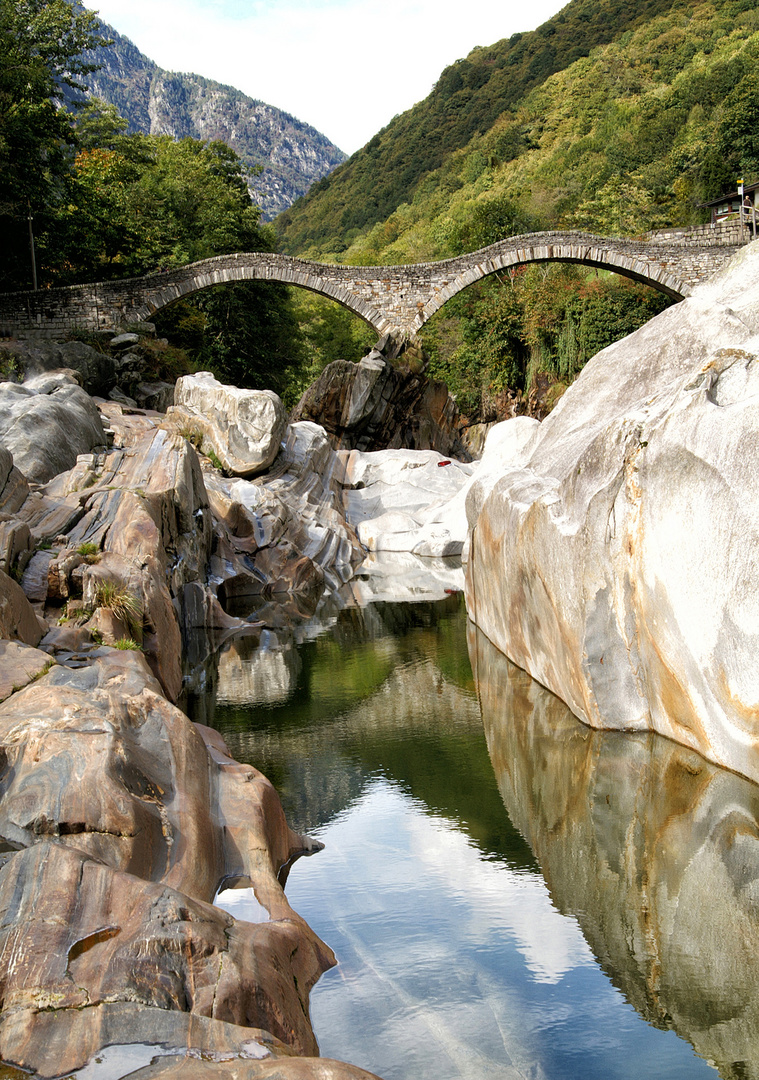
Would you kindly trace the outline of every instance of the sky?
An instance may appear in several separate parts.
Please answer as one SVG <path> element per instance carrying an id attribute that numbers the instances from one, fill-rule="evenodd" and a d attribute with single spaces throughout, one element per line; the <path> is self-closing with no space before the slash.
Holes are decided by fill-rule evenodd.
<path id="1" fill-rule="evenodd" d="M 254 98 L 280 108 L 318 129 L 346 153 L 353 153 L 398 114 L 427 96 L 443 68 L 468 54 L 476 45 L 489 45 L 516 32 L 534 29 L 562 7 L 567 0 L 534 0 L 528 4 L 514 0 L 99 0 L 89 0 L 87 5 L 161 67 L 169 71 L 194 73 L 232 86 Z"/>

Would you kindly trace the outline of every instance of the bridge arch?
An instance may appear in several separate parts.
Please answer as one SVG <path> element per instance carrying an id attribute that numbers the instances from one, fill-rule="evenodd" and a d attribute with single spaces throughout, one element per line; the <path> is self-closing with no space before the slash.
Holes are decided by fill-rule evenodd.
<path id="1" fill-rule="evenodd" d="M 475 252 L 439 262 L 393 266 L 353 266 L 310 262 L 268 252 L 239 253 L 215 257 L 175 269 L 136 278 L 45 290 L 0 294 L 0 327 L 6 332 L 31 330 L 51 334 L 67 328 L 112 328 L 138 321 L 149 321 L 157 312 L 184 297 L 219 284 L 258 280 L 296 285 L 334 300 L 369 324 L 379 335 L 389 334 L 399 339 L 413 339 L 428 320 L 450 298 L 471 284 L 501 270 L 534 262 L 562 261 L 611 270 L 648 285 L 677 300 L 687 297 L 697 283 L 711 277 L 741 245 L 703 234 L 705 226 L 689 235 L 644 241 L 611 239 L 573 232 L 543 232 L 510 237 Z"/>
<path id="2" fill-rule="evenodd" d="M 672 271 L 661 258 L 661 251 L 646 242 L 612 241 L 581 233 L 559 239 L 554 233 L 536 233 L 506 239 L 459 259 L 447 261 L 454 273 L 427 301 L 418 314 L 415 327 L 417 331 L 450 299 L 474 283 L 500 271 L 531 263 L 565 262 L 610 270 L 651 287 L 678 301 L 691 294 L 691 284 Z"/>
<path id="3" fill-rule="evenodd" d="M 332 273 L 328 278 L 317 270 L 339 271 L 345 269 L 266 253 L 249 253 L 211 258 L 186 266 L 175 272 L 163 272 L 145 277 L 139 299 L 132 308 L 130 314 L 135 320 L 148 321 L 157 313 L 179 300 L 217 285 L 250 281 L 270 281 L 297 286 L 334 300 L 360 318 L 380 334 L 386 332 L 388 319 L 381 309 L 350 290 L 346 283 Z"/>

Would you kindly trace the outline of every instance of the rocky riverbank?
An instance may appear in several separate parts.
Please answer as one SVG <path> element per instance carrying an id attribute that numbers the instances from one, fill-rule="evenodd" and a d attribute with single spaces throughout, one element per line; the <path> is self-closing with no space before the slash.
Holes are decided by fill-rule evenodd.
<path id="1" fill-rule="evenodd" d="M 390 463 L 359 451 L 335 450 L 322 428 L 306 420 L 289 425 L 276 395 L 223 388 L 207 375 L 180 380 L 167 414 L 140 409 L 133 403 L 90 396 L 79 383 L 101 390 L 93 359 L 77 346 L 64 359 L 80 359 L 81 367 L 44 371 L 0 388 L 0 439 L 15 452 L 0 446 L 0 755 L 2 766 L 0 900 L 0 1059 L 43 1076 L 58 1076 L 139 1042 L 146 1076 L 189 1074 L 202 1057 L 204 1073 L 255 1077 L 359 1078 L 363 1070 L 320 1059 L 308 1015 L 308 991 L 335 957 L 287 903 L 282 884 L 291 860 L 320 846 L 287 828 L 275 790 L 256 769 L 233 762 L 216 732 L 191 722 L 175 703 L 188 693 L 201 695 L 208 658 L 226 637 L 259 633 L 272 605 L 308 607 L 343 587 L 379 536 L 394 535 L 392 550 L 408 551 L 422 541 L 433 555 L 461 549 L 466 538 L 462 499 L 453 516 L 444 509 L 472 472 L 433 451 L 396 451 Z M 252 886 L 262 911 L 261 922 L 244 924 L 213 904 L 219 888 Z M 358 532 L 397 504 L 406 506 L 402 531 L 394 518 L 362 543 Z"/>

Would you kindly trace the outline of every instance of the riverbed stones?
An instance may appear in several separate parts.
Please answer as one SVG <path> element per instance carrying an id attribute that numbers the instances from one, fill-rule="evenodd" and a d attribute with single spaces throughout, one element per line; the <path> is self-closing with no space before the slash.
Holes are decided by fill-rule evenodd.
<path id="1" fill-rule="evenodd" d="M 483 497 L 481 513 L 472 516 L 471 551 L 467 569 L 467 605 L 471 616 L 502 651 L 563 699 L 590 726 L 638 730 L 651 728 L 754 780 L 759 780 L 759 464 L 759 244 L 744 248 L 717 277 L 625 339 L 599 353 Z"/>
<path id="2" fill-rule="evenodd" d="M 287 422 L 286 412 L 278 396 L 270 391 L 245 390 L 221 384 L 208 372 L 182 377 L 176 382 L 175 405 L 168 410 L 171 418 L 204 453 L 213 453 L 226 471 L 242 477 L 249 477 L 265 471 L 273 462 L 279 450 Z"/>

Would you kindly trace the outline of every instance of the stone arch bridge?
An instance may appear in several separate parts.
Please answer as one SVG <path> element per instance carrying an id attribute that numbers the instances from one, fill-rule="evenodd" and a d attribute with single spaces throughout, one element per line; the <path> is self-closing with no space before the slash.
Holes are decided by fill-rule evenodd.
<path id="1" fill-rule="evenodd" d="M 215 257 L 172 270 L 119 281 L 46 290 L 0 294 L 0 334 L 39 332 L 52 334 L 71 329 L 112 329 L 151 319 L 157 312 L 178 300 L 218 284 L 254 280 L 277 281 L 299 286 L 336 300 L 368 323 L 378 334 L 413 340 L 420 328 L 448 299 L 478 280 L 503 270 L 533 262 L 563 261 L 611 270 L 646 284 L 677 300 L 687 297 L 695 285 L 714 274 L 740 245 L 711 242 L 706 226 L 687 234 L 681 232 L 650 241 L 609 239 L 582 233 L 537 232 L 508 238 L 473 253 L 438 262 L 396 266 L 364 267 L 324 264 L 268 253 L 245 253 Z"/>

